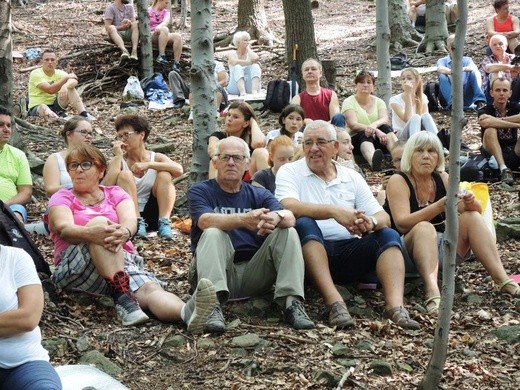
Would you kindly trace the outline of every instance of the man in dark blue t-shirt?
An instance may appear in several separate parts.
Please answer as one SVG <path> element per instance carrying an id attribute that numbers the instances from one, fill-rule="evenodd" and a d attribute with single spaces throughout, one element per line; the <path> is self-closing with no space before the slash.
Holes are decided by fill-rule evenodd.
<path id="1" fill-rule="evenodd" d="M 208 332 L 224 332 L 225 323 L 220 304 L 224 304 L 227 300 L 261 295 L 272 290 L 274 284 L 274 300 L 284 308 L 284 320 L 296 329 L 309 329 L 315 327 L 303 308 L 304 291 L 303 287 L 304 273 L 304 265 L 299 238 L 294 226 L 295 218 L 291 211 L 285 210 L 269 191 L 263 188 L 255 187 L 241 180 L 248 167 L 250 155 L 248 144 L 240 138 L 231 136 L 219 141 L 216 146 L 212 162 L 217 172 L 217 178 L 194 184 L 188 191 L 189 208 L 192 221 L 191 239 L 194 258 L 190 270 L 190 283 L 194 285 L 202 278 L 207 278 L 215 285 L 218 303 L 207 321 L 205 329 Z"/>
<path id="2" fill-rule="evenodd" d="M 509 80 L 502 78 L 498 78 L 492 81 L 490 88 L 493 100 L 493 104 L 487 105 L 478 112 L 482 135 L 482 151 L 490 156 L 494 156 L 499 165 L 502 181 L 510 185 L 514 184 L 512 170 L 518 170 L 520 167 L 520 142 L 518 138 L 518 128 L 520 128 L 520 103 L 508 102 L 511 95 L 511 84 Z"/>

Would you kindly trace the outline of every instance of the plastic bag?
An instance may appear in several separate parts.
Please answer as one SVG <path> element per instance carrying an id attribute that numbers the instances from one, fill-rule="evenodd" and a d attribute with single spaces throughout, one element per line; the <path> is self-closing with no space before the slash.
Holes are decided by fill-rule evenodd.
<path id="1" fill-rule="evenodd" d="M 144 99 L 144 92 L 141 87 L 140 82 L 138 78 L 134 76 L 130 76 L 127 81 L 126 85 L 123 92 L 123 101 L 141 100 Z"/>
<path id="2" fill-rule="evenodd" d="M 489 188 L 486 183 L 476 182 L 460 182 L 459 188 L 465 190 L 472 191 L 476 199 L 480 201 L 482 208 L 482 216 L 486 225 L 490 231 L 494 239 L 496 240 L 496 236 L 495 227 L 493 216 L 493 212 L 489 194 Z"/>

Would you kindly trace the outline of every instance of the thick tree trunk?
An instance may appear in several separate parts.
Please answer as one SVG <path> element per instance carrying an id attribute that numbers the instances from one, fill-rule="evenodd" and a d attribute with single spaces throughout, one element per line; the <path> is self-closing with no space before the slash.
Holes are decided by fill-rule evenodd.
<path id="1" fill-rule="evenodd" d="M 314 22 L 312 14 L 311 5 L 310 1 L 292 0 L 282 0 L 285 21 L 286 31 L 285 43 L 287 64 L 289 73 L 287 78 L 291 78 L 291 64 L 295 69 L 300 90 L 304 89 L 303 82 L 301 78 L 301 66 L 304 61 L 309 58 L 313 58 L 318 59 L 315 39 L 314 26 Z M 293 65 L 293 52 L 295 45 L 299 45 L 296 54 L 296 63 Z"/>
<path id="2" fill-rule="evenodd" d="M 238 5 L 238 26 L 236 31 L 248 31 L 252 38 L 253 39 L 257 39 L 259 44 L 270 46 L 279 41 L 273 34 L 268 25 L 267 19 L 265 11 L 264 0 L 239 0 Z"/>
<path id="3" fill-rule="evenodd" d="M 148 12 L 148 0 L 135 0 L 139 29 L 140 54 L 139 58 L 141 65 L 141 78 L 147 77 L 153 75 L 153 53 Z"/>
<path id="4" fill-rule="evenodd" d="M 450 138 L 449 184 L 447 194 L 446 217 L 446 229 L 444 237 L 444 246 L 442 278 L 442 299 L 435 334 L 432 355 L 424 377 L 420 384 L 420 389 L 438 389 L 440 383 L 447 355 L 449 332 L 455 286 L 456 254 L 458 231 L 457 197 L 460 179 L 460 142 L 462 130 L 466 122 L 463 111 L 463 99 L 462 60 L 467 24 L 467 0 L 458 0 L 459 20 L 457 25 L 455 42 L 452 60 L 452 94 L 453 98 L 452 111 L 452 124 Z"/>
<path id="5" fill-rule="evenodd" d="M 391 81 L 391 74 L 389 56 L 390 36 L 390 32 L 388 20 L 388 4 L 387 0 L 377 0 L 376 5 L 376 47 L 378 71 L 377 84 L 377 94 L 385 103 L 388 106 L 392 88 Z"/>
<path id="6" fill-rule="evenodd" d="M 404 47 L 415 46 L 420 42 L 421 36 L 412 26 L 407 13 L 407 6 L 406 4 L 407 0 L 388 0 L 388 20 L 390 31 L 390 44 L 393 51 L 400 51 Z"/>
<path id="7" fill-rule="evenodd" d="M 447 22 L 445 15 L 445 0 L 427 0 L 426 7 L 426 12 L 425 16 L 426 20 L 426 25 L 425 34 L 422 41 L 418 47 L 417 52 L 421 52 L 430 53 L 436 50 L 446 51 L 445 41 L 448 36 Z"/>
<path id="8" fill-rule="evenodd" d="M 193 154 L 191 168 L 191 181 L 195 182 L 207 179 L 209 163 L 207 148 L 209 135 L 214 132 L 216 128 L 214 94 L 214 73 L 213 37 L 211 7 L 211 0 L 192 0 L 191 7 L 192 61 L 192 67 L 190 71 L 194 114 L 193 121 L 194 128 L 193 139 Z"/>
<path id="9" fill-rule="evenodd" d="M 2 86 L 0 89 L 0 105 L 12 110 L 12 85 L 13 81 L 12 76 L 12 51 L 11 26 L 11 6 L 10 1 L 0 0 L 0 85 Z"/>

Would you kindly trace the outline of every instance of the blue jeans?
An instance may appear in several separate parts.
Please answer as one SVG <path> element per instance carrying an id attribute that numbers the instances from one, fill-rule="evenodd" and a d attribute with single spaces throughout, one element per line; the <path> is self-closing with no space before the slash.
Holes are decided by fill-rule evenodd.
<path id="1" fill-rule="evenodd" d="M 0 389 L 33 390 L 62 390 L 62 383 L 57 373 L 50 363 L 42 360 L 37 361 L 31 361 L 10 369 L 6 369 L 0 368 Z"/>
<path id="2" fill-rule="evenodd" d="M 238 65 L 230 66 L 230 76 L 229 83 L 227 88 L 228 94 L 239 95 L 239 92 L 237 84 L 240 79 L 244 79 L 246 93 L 256 93 L 259 91 L 252 91 L 252 81 L 256 76 L 260 81 L 261 75 L 261 67 L 255 63 L 250 65 L 244 66 Z"/>
<path id="3" fill-rule="evenodd" d="M 471 105 L 478 101 L 487 101 L 486 97 L 483 92 L 479 84 L 477 79 L 480 75 L 477 76 L 476 72 L 472 71 L 473 72 L 463 72 L 463 108 L 466 110 L 471 108 Z M 440 91 L 447 104 L 446 108 L 451 107 L 452 103 L 451 76 L 442 74 L 438 74 Z"/>
<path id="4" fill-rule="evenodd" d="M 310 241 L 317 241 L 323 245 L 327 253 L 330 270 L 331 275 L 335 283 L 342 284 L 354 282 L 358 280 L 376 269 L 377 262 L 381 254 L 386 250 L 392 247 L 398 247 L 402 252 L 402 246 L 399 233 L 391 228 L 384 228 L 372 233 L 364 235 L 360 238 L 356 238 L 334 241 L 325 240 L 319 227 L 314 219 L 307 217 L 301 217 L 296 220 L 296 229 L 298 233 L 302 247 Z M 405 262 L 401 257 L 395 261 Z"/>

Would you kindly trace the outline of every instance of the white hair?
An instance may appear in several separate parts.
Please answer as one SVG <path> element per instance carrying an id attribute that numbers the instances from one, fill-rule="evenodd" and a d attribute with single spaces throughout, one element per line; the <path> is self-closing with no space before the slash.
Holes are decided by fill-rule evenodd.
<path id="1" fill-rule="evenodd" d="M 220 153 L 221 145 L 222 145 L 226 143 L 237 142 L 241 143 L 244 149 L 244 155 L 246 159 L 250 159 L 250 152 L 249 145 L 242 139 L 238 137 L 232 136 L 228 137 L 218 141 L 215 146 L 214 151 L 214 155 L 213 153 L 212 159 L 216 159 Z"/>
<path id="2" fill-rule="evenodd" d="M 237 31 L 233 36 L 232 42 L 235 47 L 237 46 L 240 41 L 245 40 L 251 40 L 250 35 L 248 32 L 244 31 Z"/>
<path id="3" fill-rule="evenodd" d="M 320 129 L 326 129 L 330 140 L 337 140 L 336 130 L 334 126 L 328 122 L 323 120 L 315 120 L 306 125 L 306 126 L 303 132 L 304 136 L 308 133 L 308 131 Z"/>

